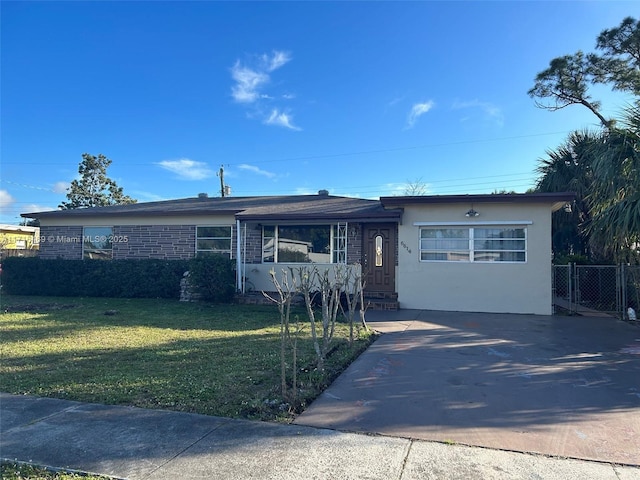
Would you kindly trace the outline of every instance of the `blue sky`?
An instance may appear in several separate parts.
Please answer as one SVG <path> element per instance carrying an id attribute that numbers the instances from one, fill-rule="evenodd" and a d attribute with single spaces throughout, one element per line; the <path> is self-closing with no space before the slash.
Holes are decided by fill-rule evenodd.
<path id="1" fill-rule="evenodd" d="M 577 105 L 554 113 L 536 108 L 527 93 L 537 72 L 545 69 L 552 58 L 580 50 L 593 51 L 598 32 L 618 25 L 625 16 L 640 14 L 637 2 L 593 1 L 537 2 L 153 2 L 0 2 L 1 7 L 1 133 L 0 222 L 18 223 L 20 213 L 55 209 L 65 198 L 65 189 L 76 176 L 82 153 L 102 153 L 114 161 L 107 173 L 132 197 L 145 201 L 190 197 L 202 192 L 219 197 L 220 182 L 216 174 L 222 165 L 233 196 L 304 194 L 326 189 L 332 194 L 371 198 L 404 193 L 407 183 L 423 183 L 431 194 L 491 193 L 496 190 L 524 191 L 535 183 L 535 168 L 547 150 L 557 147 L 572 130 L 597 126 L 596 117 Z M 608 113 L 614 115 L 625 105 L 623 99 L 602 87 L 593 91 Z"/>

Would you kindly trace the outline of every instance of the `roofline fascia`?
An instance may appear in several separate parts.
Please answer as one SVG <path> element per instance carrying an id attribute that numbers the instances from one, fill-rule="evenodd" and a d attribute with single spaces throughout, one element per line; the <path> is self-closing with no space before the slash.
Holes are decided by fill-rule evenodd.
<path id="1" fill-rule="evenodd" d="M 206 210 L 201 209 L 154 212 L 143 211 L 101 212 L 98 213 L 89 211 L 89 209 L 68 210 L 75 213 L 66 214 L 67 210 L 61 210 L 45 212 L 25 213 L 19 215 L 25 218 L 56 218 L 97 217 L 134 217 L 138 216 L 143 217 L 150 217 L 148 216 L 160 217 L 177 216 L 185 214 L 190 215 L 199 215 L 203 214 L 214 215 L 235 215 L 243 210 L 236 209 L 230 210 Z"/>
<path id="2" fill-rule="evenodd" d="M 236 219 L 245 222 L 280 222 L 303 221 L 342 221 L 366 223 L 377 222 L 398 222 L 401 217 L 401 213 L 388 214 L 392 212 L 384 212 L 387 214 L 381 215 L 367 215 L 369 216 L 357 215 L 352 216 L 346 215 L 310 215 L 306 214 L 296 215 L 279 215 L 275 214 L 269 215 L 236 215 Z"/>
<path id="3" fill-rule="evenodd" d="M 500 194 L 474 194 L 464 195 L 402 196 L 380 197 L 380 201 L 383 206 L 395 206 L 417 204 L 478 203 L 547 203 L 566 202 L 573 201 L 576 196 L 573 192 L 546 192 L 542 193 Z"/>

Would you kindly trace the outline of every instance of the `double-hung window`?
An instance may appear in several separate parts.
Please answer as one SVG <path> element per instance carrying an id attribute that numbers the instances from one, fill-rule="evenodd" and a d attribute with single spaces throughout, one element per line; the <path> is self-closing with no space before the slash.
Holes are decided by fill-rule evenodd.
<path id="1" fill-rule="evenodd" d="M 221 254 L 231 258 L 232 244 L 232 226 L 196 226 L 196 255 L 211 254 Z"/>
<path id="2" fill-rule="evenodd" d="M 466 227 L 458 226 L 452 227 L 431 226 L 420 228 L 420 261 L 491 262 L 526 262 L 527 241 L 526 234 L 526 227 L 518 226 L 506 226 Z"/>
<path id="3" fill-rule="evenodd" d="M 275 225 L 263 226 L 263 246 L 262 255 L 263 263 L 346 263 L 347 233 L 347 224 L 336 224 L 334 225 Z"/>

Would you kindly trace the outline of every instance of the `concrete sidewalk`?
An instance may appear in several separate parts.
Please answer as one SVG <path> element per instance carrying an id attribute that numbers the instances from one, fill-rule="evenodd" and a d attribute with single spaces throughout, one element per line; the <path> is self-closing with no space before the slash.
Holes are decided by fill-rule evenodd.
<path id="1" fill-rule="evenodd" d="M 632 467 L 422 441 L 391 437 L 348 433 L 302 426 L 253 422 L 184 413 L 82 403 L 55 399 L 0 394 L 0 457 L 6 460 L 16 460 L 47 466 L 133 479 L 401 479 L 550 479 L 640 480 L 640 469 Z"/>

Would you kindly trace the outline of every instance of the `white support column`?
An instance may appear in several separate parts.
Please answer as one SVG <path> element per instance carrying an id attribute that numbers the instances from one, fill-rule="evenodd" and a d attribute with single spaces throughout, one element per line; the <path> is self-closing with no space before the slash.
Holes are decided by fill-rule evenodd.
<path id="1" fill-rule="evenodd" d="M 242 269 L 241 246 L 241 225 L 240 220 L 236 220 L 236 256 L 236 262 L 237 284 L 237 291 L 243 292 L 242 277 Z"/>

